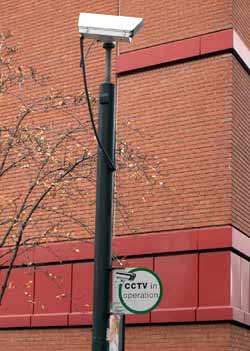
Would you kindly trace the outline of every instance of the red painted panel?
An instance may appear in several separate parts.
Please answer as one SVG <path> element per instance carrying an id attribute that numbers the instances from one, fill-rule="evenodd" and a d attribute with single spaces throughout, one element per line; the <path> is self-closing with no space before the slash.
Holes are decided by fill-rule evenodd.
<path id="1" fill-rule="evenodd" d="M 199 306 L 202 307 L 209 306 L 213 307 L 217 306 L 230 305 L 230 252 L 224 251 L 222 252 L 215 252 L 203 253 L 199 255 Z"/>
<path id="2" fill-rule="evenodd" d="M 165 44 L 139 50 L 123 54 L 117 57 L 117 63 L 116 67 L 117 73 L 121 73 L 143 68 L 157 65 L 178 60 L 184 59 L 197 56 L 200 54 L 200 37 L 195 38 L 187 39 Z"/>
<path id="3" fill-rule="evenodd" d="M 130 236 L 114 237 L 113 242 L 113 247 L 116 254 L 122 256 L 155 254 L 160 253 L 169 253 L 201 249 L 228 248 L 233 247 L 250 257 L 250 238 L 230 226 L 224 226 L 222 227 L 207 228 L 199 229 L 183 230 Z M 84 260 L 85 259 L 93 259 L 93 240 L 86 242 L 71 242 L 55 243 L 44 245 L 31 249 L 20 250 L 16 263 L 17 264 L 34 262 L 39 263 L 49 263 Z M 5 257 L 0 260 L 0 264 L 8 263 L 8 259 Z M 5 251 L 0 249 L 0 254 Z"/>
<path id="4" fill-rule="evenodd" d="M 245 316 L 243 311 L 237 308 L 234 308 L 233 306 L 233 315 L 232 319 L 235 321 L 237 321 L 243 323 L 244 323 L 244 318 Z"/>
<path id="5" fill-rule="evenodd" d="M 244 313 L 244 323 L 246 323 L 249 327 L 250 325 L 250 313 Z"/>
<path id="6" fill-rule="evenodd" d="M 35 263 L 61 262 L 68 261 L 70 260 L 75 261 L 85 259 L 93 259 L 94 255 L 94 247 L 93 242 L 94 241 L 90 240 L 85 242 L 78 241 L 70 242 L 54 243 L 46 245 L 42 245 L 35 248 L 35 252 L 34 259 Z"/>
<path id="7" fill-rule="evenodd" d="M 233 247 L 243 253 L 249 257 L 250 257 L 250 238 L 238 230 L 234 228 L 232 228 L 232 233 Z"/>
<path id="8" fill-rule="evenodd" d="M 29 315 L 7 315 L 5 316 L 0 316 L 0 328 L 5 328 L 22 327 L 30 327 L 31 323 L 31 316 Z"/>
<path id="9" fill-rule="evenodd" d="M 233 47 L 233 32 L 232 28 L 227 30 L 221 31 L 201 36 L 201 55 L 205 54 L 212 53 L 228 49 L 232 49 Z"/>
<path id="10" fill-rule="evenodd" d="M 121 256 L 136 255 L 173 252 L 193 250 L 197 249 L 197 230 L 179 230 L 181 231 L 176 231 L 157 233 L 153 234 L 126 236 L 124 237 L 114 238 L 113 243 L 113 248 L 116 254 Z"/>
<path id="11" fill-rule="evenodd" d="M 250 311 L 249 306 L 250 308 L 250 263 L 246 260 L 242 258 L 241 259 L 241 310 L 245 311 L 245 312 L 249 313 Z"/>
<path id="12" fill-rule="evenodd" d="M 51 266 L 47 266 L 37 267 L 36 271 L 35 280 L 35 309 L 34 307 L 35 314 L 62 313 L 66 313 L 70 312 L 71 290 L 71 264 L 65 264 L 63 265 Z"/>
<path id="13" fill-rule="evenodd" d="M 194 320 L 195 316 L 194 310 L 197 306 L 198 288 L 198 258 L 197 254 L 183 254 L 185 255 L 164 256 L 155 258 L 155 270 L 161 279 L 163 284 L 163 298 L 158 308 L 152 312 L 152 321 L 159 322 L 163 321 L 162 318 L 166 321 L 177 321 L 179 318 L 183 319 Z"/>
<path id="14" fill-rule="evenodd" d="M 14 264 L 17 265 L 23 264 L 28 265 L 32 263 L 34 263 L 34 247 L 20 247 L 18 251 L 17 256 L 15 260 Z M 3 266 L 8 266 L 12 258 L 13 252 L 9 252 L 9 249 L 4 248 L 0 249 L 0 265 Z"/>
<path id="15" fill-rule="evenodd" d="M 77 313 L 72 313 L 68 315 L 69 322 L 68 320 L 69 325 L 91 325 L 92 323 L 92 312 L 91 314 L 81 313 L 75 312 Z"/>
<path id="16" fill-rule="evenodd" d="M 228 248 L 232 247 L 232 227 L 230 226 L 226 226 L 222 227 L 215 227 L 199 229 L 198 232 L 198 249 L 200 250 L 204 249 L 223 248 Z"/>
<path id="17" fill-rule="evenodd" d="M 82 312 L 87 315 L 92 316 L 93 296 L 93 271 L 94 267 L 92 262 L 87 262 L 85 263 L 78 263 L 73 265 L 73 276 L 72 291 L 72 295 L 71 312 Z"/>
<path id="18" fill-rule="evenodd" d="M 34 268 L 18 268 L 12 270 L 4 296 L 0 308 L 0 315 L 22 315 L 31 314 L 33 310 L 34 300 L 33 290 L 34 284 Z M 0 270 L 0 285 L 1 287 L 6 274 L 6 269 Z"/>
<path id="19" fill-rule="evenodd" d="M 126 259 L 123 263 L 125 268 L 126 267 L 144 267 L 153 270 L 154 266 L 153 257 L 144 257 L 140 258 L 134 258 Z M 115 267 L 115 262 L 114 265 Z"/>
<path id="20" fill-rule="evenodd" d="M 231 253 L 231 303 L 232 307 L 235 307 L 239 309 L 241 308 L 241 257 L 233 253 Z"/>
<path id="21" fill-rule="evenodd" d="M 218 306 L 214 307 L 200 307 L 197 309 L 196 316 L 196 320 L 199 321 L 215 321 L 228 320 L 232 320 L 233 316 L 233 308 L 230 306 Z"/>
<path id="22" fill-rule="evenodd" d="M 126 324 L 142 324 L 149 323 L 150 321 L 150 313 L 145 313 L 147 314 L 127 314 L 126 317 Z"/>
<path id="23" fill-rule="evenodd" d="M 195 321 L 196 315 L 196 307 L 194 308 L 186 308 L 166 309 L 159 309 L 152 311 L 151 316 L 151 322 L 155 323 L 155 322 L 159 323 L 172 322 L 190 322 Z"/>
<path id="24" fill-rule="evenodd" d="M 31 318 L 31 326 L 34 327 L 39 327 L 58 326 L 67 326 L 68 324 L 68 315 L 65 313 L 54 313 L 56 314 L 50 313 L 52 314 L 42 314 L 32 315 Z"/>

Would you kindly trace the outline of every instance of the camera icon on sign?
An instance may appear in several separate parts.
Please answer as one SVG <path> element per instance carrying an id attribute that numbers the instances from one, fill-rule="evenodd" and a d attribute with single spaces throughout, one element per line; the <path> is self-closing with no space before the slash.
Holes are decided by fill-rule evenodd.
<path id="1" fill-rule="evenodd" d="M 118 280 L 119 279 L 122 281 L 132 281 L 136 278 L 136 274 L 135 273 L 123 272 L 116 272 L 116 276 Z"/>

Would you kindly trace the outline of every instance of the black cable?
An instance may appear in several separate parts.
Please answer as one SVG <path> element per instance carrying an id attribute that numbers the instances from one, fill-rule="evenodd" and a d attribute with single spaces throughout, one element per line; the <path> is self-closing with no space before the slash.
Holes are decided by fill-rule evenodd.
<path id="1" fill-rule="evenodd" d="M 107 153 L 98 135 L 95 124 L 93 114 L 88 88 L 87 82 L 86 71 L 84 53 L 84 49 L 83 42 L 84 38 L 82 35 L 80 38 L 80 48 L 81 60 L 80 65 L 82 69 L 82 73 L 86 98 L 88 107 L 89 115 L 92 126 L 93 131 L 99 146 L 101 150 L 105 156 L 111 171 L 115 171 L 116 169 L 113 162 Z"/>

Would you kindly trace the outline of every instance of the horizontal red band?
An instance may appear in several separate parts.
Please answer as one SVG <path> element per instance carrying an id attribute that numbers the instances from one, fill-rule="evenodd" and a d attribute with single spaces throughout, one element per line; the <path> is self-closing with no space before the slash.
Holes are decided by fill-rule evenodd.
<path id="1" fill-rule="evenodd" d="M 52 314 L 48 314 L 32 315 L 31 318 L 31 326 L 33 327 L 37 327 L 56 326 L 67 326 L 68 324 L 68 315 L 65 313 L 60 313 L 56 314 L 50 313 Z"/>
<path id="2" fill-rule="evenodd" d="M 219 321 L 234 320 L 250 326 L 250 314 L 241 311 L 230 306 L 208 306 L 210 307 L 194 308 L 182 308 L 158 310 L 151 312 L 151 317 L 149 320 L 149 314 L 143 315 L 126 315 L 126 324 L 143 324 L 151 322 L 152 323 L 163 323 L 184 322 Z M 92 317 L 82 313 L 61 314 L 28 315 L 14 315 L 0 316 L 0 329 L 4 328 L 23 327 L 36 327 L 67 326 L 92 325 Z"/>
<path id="3" fill-rule="evenodd" d="M 157 46 L 127 53 L 118 56 L 116 69 L 118 73 L 122 73 L 134 70 L 153 66 L 186 58 L 194 57 L 200 55 L 200 39 L 199 37 L 193 38 Z"/>
<path id="4" fill-rule="evenodd" d="M 162 299 L 158 307 L 150 313 L 141 315 L 129 315 L 126 319 L 127 323 L 154 323 L 183 322 L 219 320 L 234 320 L 249 325 L 250 305 L 249 293 L 250 269 L 250 262 L 228 249 L 217 251 L 186 252 L 181 254 L 152 255 L 126 259 L 126 267 L 145 267 L 154 270 L 161 278 L 163 289 Z M 34 268 L 14 268 L 0 310 L 0 328 L 23 327 L 35 327 L 87 325 L 92 325 L 93 262 L 79 262 L 39 266 Z M 211 229 L 204 230 L 197 230 L 197 239 L 204 235 L 205 240 L 200 242 L 201 247 L 208 247 L 208 237 L 213 235 Z M 223 232 L 216 228 L 215 234 L 222 233 L 219 245 L 224 241 L 223 237 L 227 232 L 230 239 L 230 227 L 226 227 Z M 2 280 L 6 270 L 2 270 L 0 276 Z"/>
<path id="5" fill-rule="evenodd" d="M 231 320 L 233 317 L 233 308 L 230 306 L 211 306 L 207 307 L 202 307 L 198 308 L 196 313 L 197 315 L 197 321 L 208 321 L 217 320 L 215 321 L 224 320 Z"/>
<path id="6" fill-rule="evenodd" d="M 223 226 L 221 227 L 211 227 L 207 228 L 183 230 L 155 233 L 123 236 L 113 238 L 113 250 L 116 255 L 121 256 L 141 256 L 151 254 L 157 254 L 218 249 L 234 248 L 245 255 L 250 258 L 250 238 L 231 226 Z M 25 264 L 56 263 L 72 261 L 93 260 L 94 256 L 94 247 L 93 240 L 81 241 L 53 243 L 30 248 L 21 248 L 14 265 L 18 265 Z M 7 266 L 10 258 L 10 254 L 0 258 L 0 266 Z M 0 249 L 0 256 L 4 253 L 6 249 Z"/>
<path id="7" fill-rule="evenodd" d="M 250 70 L 250 51 L 235 30 L 231 29 L 225 30 L 198 36 L 193 38 L 185 39 L 174 42 L 163 44 L 148 48 L 146 48 L 122 54 L 117 58 L 116 70 L 117 74 L 126 73 L 136 70 L 148 68 L 167 63 L 194 58 L 227 50 L 231 50 Z"/>
<path id="8" fill-rule="evenodd" d="M 117 256 L 139 256 L 151 254 L 171 253 L 178 252 L 195 251 L 217 249 L 234 248 L 248 257 L 250 257 L 250 238 L 245 235 L 238 230 L 230 226 L 224 226 L 222 227 L 213 227 L 198 229 L 193 229 L 165 232 L 146 234 L 122 236 L 113 238 L 113 250 Z M 73 241 L 47 244 L 31 248 L 21 248 L 14 265 L 19 265 L 23 264 L 56 263 L 72 261 L 85 261 L 94 259 L 94 245 L 91 239 L 86 241 Z M 0 259 L 0 266 L 7 266 L 11 256 L 8 254 Z M 0 255 L 3 255 L 6 249 L 0 249 Z"/>

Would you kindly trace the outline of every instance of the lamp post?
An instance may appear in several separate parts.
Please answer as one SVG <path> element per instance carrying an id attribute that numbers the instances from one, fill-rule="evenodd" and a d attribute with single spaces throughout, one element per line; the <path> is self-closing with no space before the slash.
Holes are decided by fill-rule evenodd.
<path id="1" fill-rule="evenodd" d="M 113 188 L 114 179 L 113 175 L 114 171 L 100 148 L 98 148 L 97 174 L 96 193 L 96 209 L 95 242 L 94 281 L 93 337 L 92 348 L 93 351 L 104 351 L 108 350 L 107 332 L 109 320 L 110 306 L 110 276 L 112 264 L 112 250 L 111 252 L 112 240 Z M 100 85 L 99 96 L 99 137 L 102 144 L 114 166 L 115 152 L 115 119 L 114 106 L 115 86 L 110 82 L 111 76 L 111 51 L 114 46 L 113 43 L 104 43 L 104 47 L 106 51 L 106 59 L 105 82 Z"/>
<path id="2" fill-rule="evenodd" d="M 120 41 L 131 42 L 132 38 L 135 34 L 143 25 L 143 19 L 130 17 L 102 15 L 97 14 L 81 13 L 78 21 L 79 31 L 84 37 L 89 38 L 103 42 L 103 46 L 106 51 L 105 80 L 100 86 L 99 93 L 99 129 L 97 137 L 98 145 L 97 173 L 96 190 L 96 212 L 95 235 L 94 277 L 93 329 L 92 351 L 108 351 L 109 345 L 107 339 L 107 332 L 109 327 L 110 305 L 110 293 L 112 262 L 112 242 L 113 196 L 115 163 L 115 86 L 111 82 L 111 53 L 114 46 L 114 42 Z"/>

